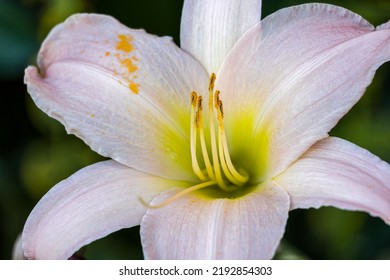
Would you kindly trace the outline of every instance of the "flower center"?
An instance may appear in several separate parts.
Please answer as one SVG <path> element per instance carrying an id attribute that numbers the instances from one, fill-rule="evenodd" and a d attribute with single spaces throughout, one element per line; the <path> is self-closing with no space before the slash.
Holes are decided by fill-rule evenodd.
<path id="1" fill-rule="evenodd" d="M 203 123 L 203 98 L 193 91 L 191 94 L 191 129 L 190 134 L 192 166 L 195 173 L 201 181 L 204 181 L 207 186 L 212 185 L 216 185 L 224 191 L 232 191 L 236 190 L 245 184 L 249 178 L 248 174 L 243 170 L 237 170 L 234 166 L 231 159 L 226 138 L 223 121 L 224 115 L 223 104 L 219 97 L 220 91 L 214 91 L 214 87 L 216 76 L 213 72 L 210 78 L 209 87 L 209 100 L 208 104 L 209 116 L 209 141 L 211 154 L 207 148 L 205 133 Z M 199 137 L 200 143 L 201 158 L 198 160 L 197 151 L 198 147 L 197 143 Z M 201 169 L 200 162 L 203 163 L 204 169 Z M 215 123 L 218 123 L 218 129 L 215 128 Z"/>
<path id="2" fill-rule="evenodd" d="M 209 124 L 207 134 L 207 139 L 203 123 L 203 98 L 195 92 L 191 92 L 191 114 L 190 137 L 190 145 L 193 171 L 202 182 L 198 184 L 185 189 L 159 204 L 155 205 L 151 205 L 144 202 L 148 207 L 155 208 L 163 207 L 191 192 L 212 186 L 218 186 L 223 192 L 232 192 L 240 189 L 249 181 L 249 174 L 243 170 L 237 170 L 234 166 L 231 159 L 225 134 L 223 121 L 224 115 L 222 102 L 219 97 L 220 91 L 214 91 L 214 87 L 216 76 L 213 72 L 210 78 L 209 87 L 209 103 L 208 101 Z M 200 147 L 198 147 L 198 139 L 200 142 Z M 217 130 L 215 124 L 219 124 Z"/>

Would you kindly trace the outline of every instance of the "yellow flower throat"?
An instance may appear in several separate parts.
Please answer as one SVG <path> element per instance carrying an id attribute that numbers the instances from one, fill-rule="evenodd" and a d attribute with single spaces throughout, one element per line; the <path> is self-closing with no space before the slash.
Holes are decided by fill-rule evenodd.
<path id="1" fill-rule="evenodd" d="M 211 153 L 209 153 L 206 140 L 203 123 L 203 98 L 195 92 L 191 92 L 191 114 L 190 137 L 190 143 L 192 166 L 194 172 L 202 182 L 198 184 L 185 189 L 163 202 L 157 205 L 147 205 L 152 208 L 159 208 L 169 204 L 179 198 L 191 192 L 211 186 L 217 186 L 222 190 L 226 192 L 231 192 L 239 189 L 247 183 L 249 179 L 249 175 L 243 170 L 237 170 L 233 164 L 229 152 L 223 121 L 224 115 L 222 102 L 219 97 L 220 91 L 214 91 L 214 87 L 216 76 L 213 72 L 210 78 L 209 87 L 209 100 L 208 104 L 209 116 L 209 141 Z M 197 153 L 200 148 L 201 159 L 199 159 Z M 218 125 L 218 129 L 216 134 L 215 121 Z M 203 170 L 200 166 L 200 162 L 204 166 Z M 198 147 L 198 138 L 200 142 L 200 147 Z M 216 122 L 215 119 L 215 110 L 216 112 Z"/>
<path id="2" fill-rule="evenodd" d="M 209 114 L 209 122 L 211 153 L 211 161 L 210 159 L 206 144 L 203 122 L 203 98 L 192 91 L 191 98 L 191 126 L 190 137 L 191 149 L 192 167 L 198 178 L 205 183 L 199 184 L 205 186 L 216 185 L 225 191 L 233 191 L 247 182 L 249 177 L 244 170 L 237 171 L 232 162 L 229 152 L 223 122 L 224 115 L 222 102 L 219 97 L 220 91 L 214 91 L 214 86 L 216 75 L 213 73 L 210 78 L 209 87 L 209 100 L 208 104 Z M 201 154 L 205 168 L 205 170 L 201 170 L 197 156 L 197 144 L 198 134 L 199 134 Z M 214 109 L 217 114 L 218 132 L 216 136 Z"/>

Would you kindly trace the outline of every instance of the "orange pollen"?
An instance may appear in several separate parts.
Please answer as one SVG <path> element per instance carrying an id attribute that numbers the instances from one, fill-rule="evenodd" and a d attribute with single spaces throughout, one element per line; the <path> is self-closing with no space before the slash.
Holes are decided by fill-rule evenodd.
<path id="1" fill-rule="evenodd" d="M 136 94 L 140 93 L 139 92 L 139 84 L 137 84 L 131 81 L 129 81 L 129 87 L 132 92 Z"/>
<path id="2" fill-rule="evenodd" d="M 116 46 L 116 49 L 119 50 L 123 51 L 128 53 L 134 50 L 134 48 L 132 44 L 131 43 L 133 39 L 134 38 L 130 35 L 125 35 L 121 34 L 117 36 L 119 40 L 119 41 Z"/>

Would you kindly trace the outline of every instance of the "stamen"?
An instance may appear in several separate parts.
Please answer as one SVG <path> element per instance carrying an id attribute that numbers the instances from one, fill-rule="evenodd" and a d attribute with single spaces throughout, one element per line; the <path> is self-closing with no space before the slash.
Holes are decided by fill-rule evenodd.
<path id="1" fill-rule="evenodd" d="M 202 114 L 202 98 L 203 97 L 199 96 L 198 101 L 198 106 L 197 117 L 199 132 L 200 136 L 201 148 L 202 154 L 206 168 L 209 178 L 213 179 L 214 181 L 214 175 L 213 168 L 210 161 L 209 157 L 205 140 L 205 137 L 203 129 Z"/>
<path id="2" fill-rule="evenodd" d="M 213 164 L 215 175 L 215 179 L 218 184 L 219 187 L 226 191 L 229 191 L 229 189 L 224 182 L 222 176 L 219 161 L 218 153 L 217 149 L 215 132 L 214 121 L 213 99 L 213 94 L 214 84 L 216 77 L 214 73 L 211 76 L 210 80 L 209 89 L 209 102 L 210 134 L 211 145 Z"/>
<path id="3" fill-rule="evenodd" d="M 248 174 L 243 175 L 238 172 L 235 168 L 231 160 L 230 155 L 228 148 L 226 137 L 223 126 L 223 122 L 221 127 L 220 125 L 220 136 L 219 134 L 222 143 L 221 144 L 223 151 L 224 159 L 226 162 L 228 169 L 237 182 L 241 182 L 237 185 L 241 185 L 247 182 L 249 178 Z"/>
<path id="4" fill-rule="evenodd" d="M 239 173 L 235 168 L 231 160 L 227 143 L 223 122 L 224 115 L 223 104 L 220 98 L 220 91 L 214 91 L 216 76 L 213 72 L 209 81 L 209 132 L 211 152 L 211 158 L 210 158 L 203 125 L 203 99 L 194 92 L 191 93 L 191 118 L 190 145 L 191 149 L 192 165 L 194 172 L 203 183 L 189 188 L 181 192 L 164 202 L 156 206 L 156 208 L 164 206 L 189 192 L 211 185 L 216 185 L 225 191 L 232 191 L 245 184 L 250 177 L 241 169 Z M 197 134 L 199 134 L 202 158 L 206 170 L 202 170 L 197 157 Z M 218 124 L 218 131 L 216 131 L 215 124 L 215 117 Z M 218 114 L 214 117 L 214 108 Z"/>
<path id="5" fill-rule="evenodd" d="M 219 149 L 219 155 L 221 162 L 222 169 L 225 175 L 229 181 L 238 186 L 241 186 L 243 183 L 237 180 L 236 179 L 231 173 L 227 165 L 226 160 L 225 151 L 223 146 L 222 135 L 222 129 L 220 125 L 219 127 L 219 137 L 218 141 Z"/>
<path id="6" fill-rule="evenodd" d="M 233 183 L 237 185 L 241 185 L 248 181 L 249 177 L 241 175 L 235 168 L 231 161 L 230 154 L 228 148 L 226 137 L 224 130 L 223 119 L 224 115 L 223 110 L 223 106 L 222 102 L 219 98 L 220 91 L 216 91 L 215 96 L 215 107 L 217 110 L 218 115 L 219 131 L 219 140 L 218 138 L 219 146 L 219 150 L 222 168 L 227 178 Z"/>
<path id="7" fill-rule="evenodd" d="M 194 172 L 198 177 L 201 181 L 206 181 L 207 179 L 201 170 L 198 162 L 196 153 L 197 149 L 196 150 L 197 142 L 197 129 L 199 120 L 198 119 L 198 111 L 196 111 L 198 106 L 198 100 L 199 98 L 195 92 L 192 92 L 191 97 L 191 118 L 190 139 L 190 146 L 191 150 L 192 166 Z"/>
<path id="8" fill-rule="evenodd" d="M 141 197 L 141 201 L 147 205 L 147 207 L 152 208 L 160 208 L 165 206 L 169 204 L 187 194 L 194 191 L 210 186 L 214 185 L 217 183 L 214 181 L 207 181 L 191 187 L 187 188 L 171 197 L 161 203 L 156 205 L 153 205 L 146 203 Z"/>

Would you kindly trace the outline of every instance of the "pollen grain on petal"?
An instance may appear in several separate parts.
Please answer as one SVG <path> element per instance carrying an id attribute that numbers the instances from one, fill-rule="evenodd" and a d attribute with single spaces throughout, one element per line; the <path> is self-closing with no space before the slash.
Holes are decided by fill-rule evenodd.
<path id="1" fill-rule="evenodd" d="M 134 64 L 132 60 L 130 59 L 122 59 L 124 60 L 120 60 L 123 66 L 126 67 L 129 73 L 136 71 L 138 68 L 138 66 Z"/>
<path id="2" fill-rule="evenodd" d="M 116 46 L 116 49 L 119 50 L 123 51 L 127 53 L 128 53 L 134 50 L 134 46 L 132 45 L 133 37 L 130 35 L 119 34 L 117 36 L 119 40 L 119 41 Z"/>
<path id="3" fill-rule="evenodd" d="M 116 50 L 114 54 L 112 54 L 116 59 L 116 63 L 113 64 L 114 68 L 114 75 L 119 76 L 128 83 L 129 88 L 131 93 L 138 94 L 139 92 L 139 85 L 136 81 L 137 77 L 136 72 L 139 68 L 139 58 L 137 57 L 135 52 L 136 50 L 133 44 L 134 38 L 130 35 L 120 34 L 116 36 L 119 40 L 116 42 L 115 49 Z M 107 56 L 111 56 L 111 53 L 107 51 L 105 54 Z M 120 78 L 118 82 L 122 83 Z"/>
<path id="4" fill-rule="evenodd" d="M 129 87 L 132 93 L 133 92 L 134 94 L 138 94 L 139 92 L 139 84 L 134 83 L 133 81 L 129 81 Z"/>

